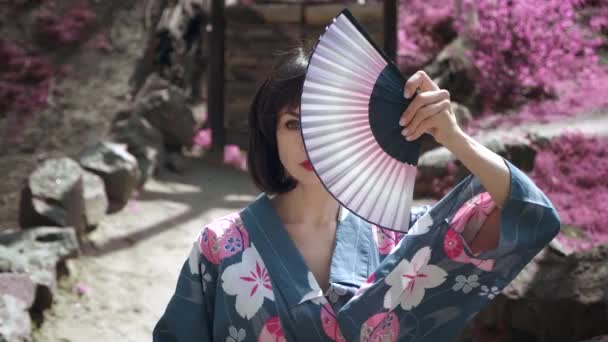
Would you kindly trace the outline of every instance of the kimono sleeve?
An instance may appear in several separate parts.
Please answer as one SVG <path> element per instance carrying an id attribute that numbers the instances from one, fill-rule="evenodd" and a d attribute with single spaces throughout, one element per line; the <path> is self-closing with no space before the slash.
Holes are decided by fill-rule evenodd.
<path id="1" fill-rule="evenodd" d="M 212 341 L 213 311 L 214 288 L 212 279 L 217 279 L 217 268 L 201 254 L 198 243 L 194 243 L 190 255 L 183 265 L 178 278 L 176 288 L 162 316 L 153 330 L 153 342 L 197 342 Z"/>
<path id="2" fill-rule="evenodd" d="M 388 254 L 352 299 L 345 304 L 337 314 L 341 329 L 346 340 L 366 341 L 371 340 L 404 341 L 443 341 L 454 340 L 467 321 L 509 284 L 524 267 L 559 231 L 560 221 L 556 210 L 550 201 L 524 173 L 504 158 L 510 172 L 510 187 L 508 197 L 500 211 L 499 243 L 497 248 L 473 255 L 467 244 L 462 225 L 456 224 L 462 216 L 463 210 L 475 198 L 483 197 L 488 192 L 474 175 L 469 175 L 415 222 L 409 231 Z"/>

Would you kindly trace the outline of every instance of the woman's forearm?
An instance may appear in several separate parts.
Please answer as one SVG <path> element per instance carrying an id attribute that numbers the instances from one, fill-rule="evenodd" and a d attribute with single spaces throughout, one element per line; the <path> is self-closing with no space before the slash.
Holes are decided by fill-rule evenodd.
<path id="1" fill-rule="evenodd" d="M 501 209 L 508 196 L 510 188 L 510 172 L 502 157 L 488 149 L 461 130 L 458 131 L 453 138 L 447 140 L 444 146 L 454 154 L 472 174 L 476 176 L 491 196 L 493 201 Z"/>

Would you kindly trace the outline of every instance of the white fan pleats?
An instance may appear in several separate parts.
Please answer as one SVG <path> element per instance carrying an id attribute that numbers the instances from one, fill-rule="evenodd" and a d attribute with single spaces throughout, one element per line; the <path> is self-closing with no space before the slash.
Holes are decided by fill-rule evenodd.
<path id="1" fill-rule="evenodd" d="M 304 86 L 301 102 L 301 112 L 302 132 L 307 153 L 315 170 L 330 193 L 349 210 L 372 223 L 394 230 L 406 231 L 409 223 L 414 184 L 417 167 L 398 161 L 383 151 L 376 141 L 369 124 L 369 102 L 376 81 L 388 63 L 352 22 L 348 17 L 342 14 L 330 24 L 321 38 L 311 58 Z"/>

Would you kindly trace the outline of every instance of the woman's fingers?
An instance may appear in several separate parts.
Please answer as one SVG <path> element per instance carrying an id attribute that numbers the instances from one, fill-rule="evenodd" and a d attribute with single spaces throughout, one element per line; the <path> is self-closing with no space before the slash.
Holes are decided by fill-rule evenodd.
<path id="1" fill-rule="evenodd" d="M 441 111 L 430 116 L 421 122 L 415 130 L 410 133 L 408 131 L 407 140 L 412 141 L 418 139 L 422 134 L 433 131 L 438 125 L 443 118 L 444 115 L 449 116 L 450 114 L 449 110 L 441 110 Z"/>
<path id="2" fill-rule="evenodd" d="M 440 89 L 437 84 L 435 84 L 427 74 L 423 70 L 419 70 L 407 80 L 404 89 L 404 96 L 407 98 L 411 97 L 414 94 L 418 88 L 423 92 L 430 91 L 435 91 Z"/>
<path id="3" fill-rule="evenodd" d="M 442 100 L 442 101 L 429 104 L 423 107 L 417 112 L 415 116 L 411 122 L 402 132 L 407 134 L 407 136 L 411 136 L 420 135 L 425 132 L 421 127 L 422 123 L 430 117 L 434 115 L 438 114 L 445 110 L 450 110 L 450 101 L 447 99 Z"/>
<path id="4" fill-rule="evenodd" d="M 408 106 L 402 115 L 399 122 L 400 126 L 408 126 L 414 117 L 417 116 L 417 112 L 422 108 L 432 103 L 437 103 L 446 100 L 450 100 L 450 95 L 448 91 L 444 89 L 429 91 L 419 94 Z"/>

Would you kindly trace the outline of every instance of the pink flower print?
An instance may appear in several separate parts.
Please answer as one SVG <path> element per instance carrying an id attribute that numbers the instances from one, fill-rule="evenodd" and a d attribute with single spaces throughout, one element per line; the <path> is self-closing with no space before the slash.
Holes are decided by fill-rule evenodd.
<path id="1" fill-rule="evenodd" d="M 463 243 L 457 233 L 453 229 L 448 229 L 445 236 L 443 243 L 444 252 L 449 258 L 453 260 L 457 257 L 463 253 Z"/>
<path id="2" fill-rule="evenodd" d="M 373 225 L 371 226 L 374 239 L 377 245 L 378 250 L 381 255 L 386 255 L 390 253 L 390 252 L 395 246 L 399 240 L 397 240 L 395 232 Z"/>
<path id="3" fill-rule="evenodd" d="M 492 270 L 494 265 L 494 259 L 480 259 L 469 257 L 466 253 L 464 249 L 464 243 L 462 239 L 458 233 L 451 229 L 448 229 L 444 237 L 443 245 L 444 251 L 448 258 L 455 262 L 468 264 L 469 263 L 474 265 L 480 269 L 488 272 Z"/>
<path id="4" fill-rule="evenodd" d="M 246 319 L 251 319 L 263 305 L 265 298 L 274 301 L 274 295 L 270 277 L 262 259 L 253 244 L 243 252 L 241 262 L 228 266 L 221 275 L 222 286 L 226 294 L 236 296 L 235 309 L 240 316 Z"/>
<path id="5" fill-rule="evenodd" d="M 258 337 L 258 342 L 284 342 L 286 341 L 281 325 L 280 321 L 279 316 L 273 316 L 266 321 Z"/>
<path id="6" fill-rule="evenodd" d="M 360 341 L 365 342 L 392 342 L 397 341 L 400 329 L 397 315 L 393 312 L 384 312 L 373 315 L 361 326 Z"/>
<path id="7" fill-rule="evenodd" d="M 333 309 L 329 303 L 325 303 L 321 308 L 321 319 L 324 331 L 329 338 L 333 341 L 344 342 L 345 340 L 339 328 L 335 313 L 334 313 Z"/>
<path id="8" fill-rule="evenodd" d="M 221 260 L 235 255 L 241 252 L 248 247 L 250 242 L 247 230 L 243 226 L 237 212 L 218 220 L 205 228 L 199 238 L 199 243 L 201 251 L 205 258 L 214 264 L 219 264 Z"/>
<path id="9" fill-rule="evenodd" d="M 465 243 L 460 233 L 465 234 L 471 230 L 478 231 L 490 212 L 495 209 L 495 205 L 488 193 L 484 192 L 466 203 L 459 209 L 445 234 L 443 241 L 443 250 L 450 260 L 465 264 L 472 264 L 483 271 L 490 272 L 494 267 L 494 259 L 479 259 L 471 257 L 465 251 Z"/>
<path id="10" fill-rule="evenodd" d="M 201 252 L 204 257 L 212 263 L 217 265 L 220 261 L 219 252 L 219 246 L 217 234 L 213 229 L 205 228 L 201 234 L 199 238 L 199 244 Z"/>
<path id="11" fill-rule="evenodd" d="M 491 212 L 495 209 L 496 205 L 488 192 L 483 192 L 465 203 L 456 213 L 450 223 L 450 228 L 454 229 L 457 232 L 462 234 L 466 241 L 470 242 L 479 230 Z"/>

